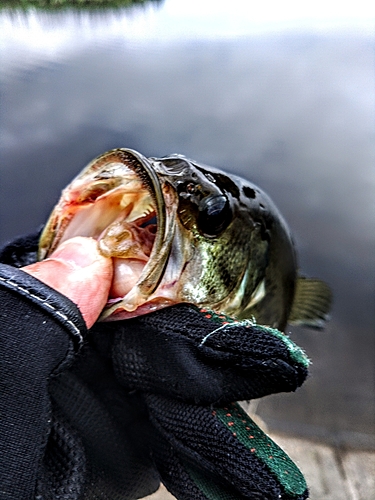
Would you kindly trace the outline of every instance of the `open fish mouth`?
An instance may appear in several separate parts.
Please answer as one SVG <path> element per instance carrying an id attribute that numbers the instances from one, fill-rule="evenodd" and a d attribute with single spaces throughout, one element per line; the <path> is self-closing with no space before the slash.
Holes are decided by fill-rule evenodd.
<path id="1" fill-rule="evenodd" d="M 107 305 L 102 314 L 101 319 L 117 319 L 142 314 L 166 305 L 167 298 L 158 299 L 152 296 L 163 277 L 164 270 L 170 253 L 174 232 L 174 224 L 176 205 L 173 192 L 167 184 L 158 177 L 150 161 L 138 152 L 128 149 L 116 149 L 106 153 L 89 164 L 72 182 L 63 192 L 60 200 L 53 211 L 41 237 L 39 249 L 39 259 L 45 259 L 63 242 L 76 236 L 92 237 L 97 240 L 99 250 L 102 255 L 113 259 L 114 267 L 114 276 Z"/>

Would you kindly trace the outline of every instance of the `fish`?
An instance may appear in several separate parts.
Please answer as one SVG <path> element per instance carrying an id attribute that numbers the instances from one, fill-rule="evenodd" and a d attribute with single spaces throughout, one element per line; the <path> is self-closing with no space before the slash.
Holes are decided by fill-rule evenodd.
<path id="1" fill-rule="evenodd" d="M 101 255 L 113 259 L 114 276 L 107 303 L 100 317 L 99 321 L 113 321 L 126 319 L 145 314 L 178 303 L 189 303 L 223 313 L 240 320 L 245 319 L 281 330 L 289 323 L 322 328 L 329 317 L 332 295 L 329 286 L 319 279 L 303 277 L 299 273 L 296 251 L 290 229 L 278 209 L 266 193 L 247 180 L 176 154 L 160 158 L 146 157 L 133 149 L 117 148 L 106 152 L 89 163 L 63 191 L 45 226 L 40 239 L 38 257 L 39 261 L 47 258 L 65 241 L 76 236 L 94 237 Z"/>

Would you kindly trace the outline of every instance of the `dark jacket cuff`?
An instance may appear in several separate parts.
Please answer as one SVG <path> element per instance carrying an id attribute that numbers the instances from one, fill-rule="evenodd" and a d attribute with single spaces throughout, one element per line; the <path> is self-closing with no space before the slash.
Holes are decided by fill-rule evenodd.
<path id="1" fill-rule="evenodd" d="M 20 270 L 7 265 L 0 265 L 0 423 L 0 455 L 1 459 L 0 472 L 1 497 L 11 500 L 30 499 L 34 497 L 40 463 L 45 451 L 51 423 L 51 408 L 48 388 L 51 378 L 71 364 L 83 340 L 82 336 L 86 331 L 85 323 L 76 306 L 69 300 L 35 278 Z"/>
<path id="2" fill-rule="evenodd" d="M 8 329 L 12 327 L 12 322 L 8 323 L 11 315 L 18 328 L 24 323 L 27 331 L 45 328 L 51 329 L 51 342 L 60 329 L 70 342 L 63 364 L 69 363 L 73 355 L 79 350 L 83 343 L 83 337 L 87 330 L 84 320 L 77 306 L 69 299 L 36 278 L 21 270 L 5 264 L 0 264 L 0 281 L 1 315 L 4 315 L 0 328 L 4 328 L 6 323 Z M 46 317 L 38 329 L 37 317 Z"/>

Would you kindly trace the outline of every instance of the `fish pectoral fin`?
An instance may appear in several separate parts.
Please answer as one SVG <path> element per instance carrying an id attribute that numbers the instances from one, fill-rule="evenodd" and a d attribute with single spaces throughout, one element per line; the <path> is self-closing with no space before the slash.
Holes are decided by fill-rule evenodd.
<path id="1" fill-rule="evenodd" d="M 291 312 L 288 321 L 290 324 L 307 326 L 313 328 L 320 329 L 324 327 L 325 322 L 329 320 L 329 314 L 332 302 L 332 293 L 330 287 L 323 281 L 313 278 L 306 278 L 301 276 L 297 278 L 294 298 Z"/>

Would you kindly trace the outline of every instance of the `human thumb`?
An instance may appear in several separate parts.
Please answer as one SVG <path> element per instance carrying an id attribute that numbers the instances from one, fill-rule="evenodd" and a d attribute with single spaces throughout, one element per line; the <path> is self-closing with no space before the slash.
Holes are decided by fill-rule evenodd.
<path id="1" fill-rule="evenodd" d="M 113 275 L 112 259 L 103 257 L 98 251 L 97 243 L 94 239 L 86 237 L 75 237 L 61 244 L 49 258 L 22 268 L 22 270 L 35 277 L 49 286 L 66 296 L 76 304 L 80 310 L 88 328 L 92 326 L 99 316 L 107 301 Z"/>

